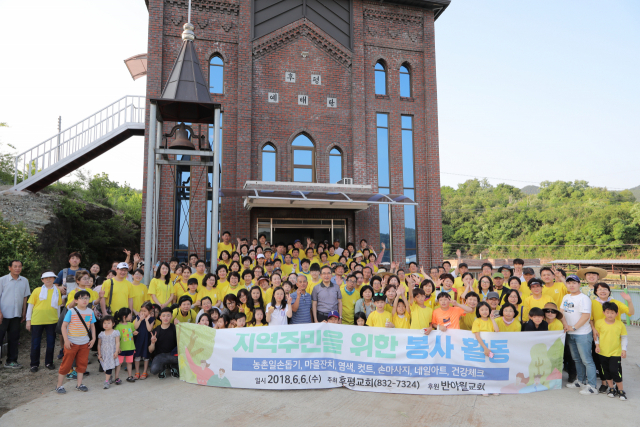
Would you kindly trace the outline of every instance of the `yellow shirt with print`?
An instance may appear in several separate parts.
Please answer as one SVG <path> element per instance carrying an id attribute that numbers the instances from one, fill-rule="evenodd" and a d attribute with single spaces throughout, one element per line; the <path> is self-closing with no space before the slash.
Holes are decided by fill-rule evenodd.
<path id="1" fill-rule="evenodd" d="M 551 297 L 554 303 L 559 307 L 561 306 L 563 298 L 568 292 L 566 287 L 564 283 L 560 282 L 554 282 L 553 286 L 548 287 L 547 285 L 542 285 L 542 294 Z"/>
<path id="2" fill-rule="evenodd" d="M 527 322 L 529 319 L 529 312 L 533 307 L 544 308 L 544 305 L 550 302 L 554 302 L 552 298 L 546 295 L 541 295 L 540 299 L 535 299 L 534 295 L 530 295 L 523 303 L 522 310 L 523 310 L 522 315 L 523 322 Z"/>
<path id="3" fill-rule="evenodd" d="M 162 279 L 155 278 L 151 280 L 148 291 L 149 297 L 151 301 L 155 303 L 156 302 L 152 299 L 152 295 L 155 295 L 160 304 L 165 304 L 168 299 L 174 294 L 174 290 L 171 282 L 168 284 Z"/>
<path id="4" fill-rule="evenodd" d="M 490 319 L 484 320 L 480 318 L 476 318 L 473 323 L 471 330 L 472 333 L 481 332 L 495 332 L 495 330 L 493 324 Z"/>
<path id="5" fill-rule="evenodd" d="M 377 311 L 372 312 L 367 319 L 366 325 L 372 327 L 386 327 L 386 322 L 392 322 L 392 318 L 391 313 L 385 311 L 381 313 Z"/>
<path id="6" fill-rule="evenodd" d="M 498 325 L 500 332 L 521 332 L 522 328 L 521 329 L 521 324 L 518 319 L 514 318 L 511 324 L 506 324 L 503 317 L 499 317 L 501 318 L 496 319 L 496 324 Z"/>
<path id="7" fill-rule="evenodd" d="M 56 289 L 54 284 L 52 288 L 47 290 L 47 297 L 44 301 L 39 298 L 41 290 L 44 286 L 34 289 L 27 302 L 33 306 L 31 318 L 31 325 L 45 325 L 56 324 L 59 316 L 58 309 L 51 307 L 51 300 Z M 58 295 L 58 306 L 62 306 L 64 302 L 62 295 Z"/>
<path id="8" fill-rule="evenodd" d="M 627 331 L 625 325 L 620 320 L 616 319 L 613 324 L 607 323 L 605 319 L 597 320 L 594 325 L 600 336 L 599 338 L 600 352 L 599 354 L 605 357 L 620 357 L 622 349 L 621 344 L 621 336 L 627 336 Z"/>
<path id="9" fill-rule="evenodd" d="M 350 296 L 346 289 L 346 285 L 343 284 L 341 287 L 342 301 L 342 323 L 348 325 L 354 325 L 355 305 L 358 299 L 360 299 L 360 292 L 355 288 Z"/>
<path id="10" fill-rule="evenodd" d="M 395 328 L 406 329 L 411 329 L 411 321 L 410 317 L 406 312 L 404 315 L 400 316 L 400 315 L 396 313 L 395 315 L 392 315 L 392 323 L 394 324 Z"/>
<path id="11" fill-rule="evenodd" d="M 432 308 L 426 305 L 426 302 L 424 308 L 419 306 L 415 303 L 410 307 L 411 317 L 410 315 L 411 325 L 411 329 L 424 329 L 430 327 L 432 322 L 432 316 L 433 312 Z"/>
<path id="12" fill-rule="evenodd" d="M 132 284 L 132 288 L 133 308 L 138 313 L 141 308 L 142 304 L 149 300 L 148 297 L 148 289 L 146 285 L 141 283 L 137 285 Z"/>
<path id="13" fill-rule="evenodd" d="M 592 302 L 591 320 L 595 321 L 594 322 L 605 318 L 602 307 L 603 305 L 595 299 Z M 621 315 L 623 314 L 628 315 L 629 311 L 628 306 L 624 302 L 613 299 L 612 298 L 609 302 L 615 303 L 618 308 L 618 313 L 616 317 L 617 320 L 621 320 Z"/>

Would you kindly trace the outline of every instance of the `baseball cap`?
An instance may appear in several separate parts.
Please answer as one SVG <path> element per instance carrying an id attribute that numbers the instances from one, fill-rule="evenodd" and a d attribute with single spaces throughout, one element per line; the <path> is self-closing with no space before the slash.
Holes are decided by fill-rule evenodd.
<path id="1" fill-rule="evenodd" d="M 268 282 L 270 281 L 270 279 L 269 275 L 266 274 L 264 275 L 260 277 L 259 277 L 257 282 L 259 283 L 260 281 L 265 280 Z"/>
<path id="2" fill-rule="evenodd" d="M 566 281 L 574 281 L 580 283 L 580 279 L 577 275 L 573 274 L 567 277 Z"/>
<path id="3" fill-rule="evenodd" d="M 504 275 L 501 273 L 494 273 L 493 276 L 493 278 L 500 278 L 504 279 Z"/>
<path id="4" fill-rule="evenodd" d="M 129 265 L 125 262 L 122 262 L 117 265 L 117 269 L 129 269 Z"/>
<path id="5" fill-rule="evenodd" d="M 531 286 L 535 284 L 539 286 L 541 286 L 543 285 L 541 281 L 539 279 L 533 278 L 528 283 L 528 285 L 531 289 Z"/>
<path id="6" fill-rule="evenodd" d="M 488 292 L 486 298 L 487 300 L 493 298 L 499 299 L 500 297 L 498 293 L 496 292 Z"/>
<path id="7" fill-rule="evenodd" d="M 508 265 L 504 265 L 498 268 L 498 272 L 502 272 L 502 270 L 507 269 L 505 270 L 513 271 L 513 269 Z"/>
<path id="8" fill-rule="evenodd" d="M 297 243 L 301 243 L 301 240 L 300 239 L 296 239 L 295 241 L 294 239 L 294 244 Z"/>
<path id="9" fill-rule="evenodd" d="M 340 317 L 338 311 L 334 310 L 333 310 L 328 313 L 328 318 L 334 317 L 338 317 L 338 318 Z"/>
<path id="10" fill-rule="evenodd" d="M 264 258 L 265 258 L 264 254 L 258 254 L 257 257 L 257 259 Z"/>
<path id="11" fill-rule="evenodd" d="M 50 271 L 46 271 L 48 272 L 44 272 L 41 276 L 41 279 L 48 278 L 50 277 L 55 278 L 57 277 L 56 274 Z"/>

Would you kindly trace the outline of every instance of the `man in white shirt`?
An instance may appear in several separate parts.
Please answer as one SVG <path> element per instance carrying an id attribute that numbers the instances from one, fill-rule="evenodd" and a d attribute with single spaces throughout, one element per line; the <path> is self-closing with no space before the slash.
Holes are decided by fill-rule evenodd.
<path id="1" fill-rule="evenodd" d="M 31 293 L 28 280 L 20 274 L 22 270 L 22 262 L 19 260 L 13 260 L 8 264 L 10 274 L 0 277 L 0 346 L 4 340 L 5 332 L 8 336 L 8 353 L 5 368 L 19 369 L 23 367 L 18 362 L 18 344 L 20 333 L 20 324 L 26 320 L 27 306 L 27 300 Z"/>
<path id="2" fill-rule="evenodd" d="M 578 377 L 577 381 L 567 384 L 567 388 L 581 388 L 580 394 L 587 395 L 597 395 L 596 382 L 596 370 L 591 351 L 593 338 L 590 320 L 592 304 L 590 298 L 580 291 L 580 278 L 571 274 L 566 280 L 566 287 L 570 293 L 563 297 L 560 309 L 563 314 L 562 322 L 567 333 L 566 338 L 569 344 L 571 355 L 575 363 Z"/>

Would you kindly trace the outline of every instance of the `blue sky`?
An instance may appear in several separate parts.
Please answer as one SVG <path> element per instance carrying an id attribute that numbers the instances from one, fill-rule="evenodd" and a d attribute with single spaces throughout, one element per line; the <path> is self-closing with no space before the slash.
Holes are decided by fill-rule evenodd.
<path id="1" fill-rule="evenodd" d="M 593 185 L 622 189 L 640 185 L 637 163 L 640 151 L 640 1 L 614 1 L 600 2 L 585 0 L 539 1 L 512 0 L 455 0 L 436 23 L 436 36 L 442 184 L 455 186 L 471 177 L 496 177 L 490 183 L 506 182 L 519 187 L 547 180 L 587 180 Z M 146 78 L 132 81 L 122 60 L 147 50 L 147 11 L 143 0 L 113 0 L 105 2 L 74 0 L 15 2 L 0 0 L 0 16 L 11 17 L 3 22 L 0 49 L 3 65 L 0 69 L 0 121 L 8 122 L 11 128 L 0 130 L 0 141 L 13 144 L 24 150 L 55 134 L 58 114 L 63 116 L 63 128 L 82 119 L 126 94 L 145 95 Z M 113 179 L 142 188 L 142 137 L 127 141 L 86 166 L 92 173 L 108 172 Z"/>

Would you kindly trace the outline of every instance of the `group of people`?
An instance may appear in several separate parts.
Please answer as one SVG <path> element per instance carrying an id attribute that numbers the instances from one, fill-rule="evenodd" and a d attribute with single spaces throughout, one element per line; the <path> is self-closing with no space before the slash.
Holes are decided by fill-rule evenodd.
<path id="1" fill-rule="evenodd" d="M 566 387 L 579 388 L 581 394 L 592 395 L 600 393 L 626 401 L 622 380 L 621 359 L 626 357 L 627 331 L 619 316 L 635 314 L 631 298 L 623 292 L 624 302 L 612 299 L 610 286 L 603 282 L 607 272 L 592 266 L 569 276 L 561 269 L 542 267 L 537 278 L 531 268 L 524 268 L 524 260 L 514 259 L 513 265 L 495 266 L 485 262 L 478 280 L 469 271 L 459 254 L 455 268 L 447 261 L 426 271 L 413 261 L 404 269 L 394 262 L 383 266 L 384 244 L 378 254 L 363 238 L 357 249 L 352 242 L 342 248 L 339 241 L 316 243 L 307 238 L 305 247 L 299 239 L 289 245 L 268 243 L 264 234 L 250 243 L 245 239 L 232 244 L 230 233 L 224 232 L 218 245 L 218 263 L 213 271 L 207 271 L 206 262 L 193 253 L 185 264 L 176 258 L 155 265 L 153 277 L 146 285 L 137 254 L 131 264 L 129 251 L 124 262 L 115 262 L 105 277 L 99 277 L 100 268 L 95 264 L 87 271 L 80 268 L 81 254 L 69 254 L 69 267 L 56 274 L 50 270 L 42 273 L 42 287 L 29 292 L 29 285 L 20 274 L 22 263 L 16 259 L 9 267 L 10 274 L 0 279 L 0 307 L 4 317 L 0 331 L 0 343 L 6 330 L 9 334 L 9 353 L 5 367 L 17 369 L 17 347 L 14 339 L 22 318 L 32 332 L 31 371 L 39 370 L 41 339 L 44 331 L 48 340 L 44 367 L 52 370 L 56 334 L 60 334 L 62 347 L 57 392 L 64 393 L 64 378 L 77 379 L 77 390 L 87 391 L 82 382 L 91 350 L 96 351 L 101 369 L 105 374 L 104 388 L 121 383 L 120 368 L 126 362 L 128 383 L 146 379 L 151 374 L 179 376 L 177 353 L 176 325 L 182 322 L 193 323 L 218 329 L 325 322 L 360 326 L 413 329 L 429 335 L 433 330 L 464 329 L 474 333 L 487 356 L 491 353 L 480 337 L 485 332 L 566 331 L 565 364 L 569 379 Z M 603 381 L 597 389 L 596 375 Z"/>

